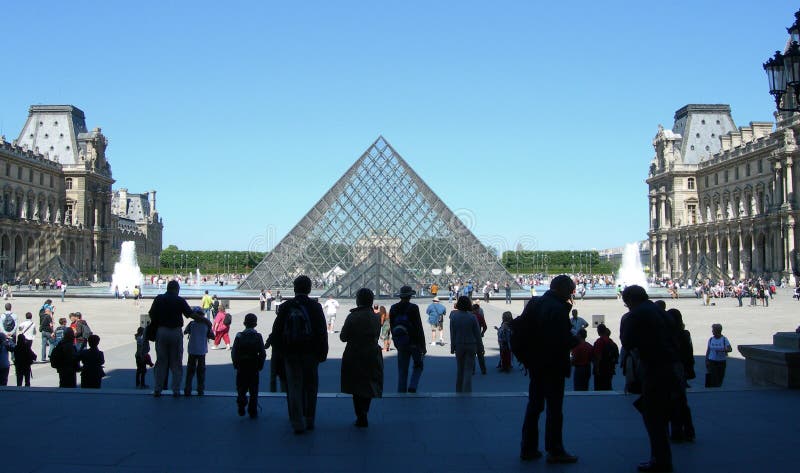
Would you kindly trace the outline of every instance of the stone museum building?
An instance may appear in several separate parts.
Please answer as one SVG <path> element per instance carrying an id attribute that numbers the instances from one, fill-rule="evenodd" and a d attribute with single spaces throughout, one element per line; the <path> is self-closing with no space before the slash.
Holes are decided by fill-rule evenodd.
<path id="1" fill-rule="evenodd" d="M 656 277 L 695 280 L 699 277 L 734 279 L 764 276 L 794 281 L 797 272 L 795 222 L 798 210 L 793 188 L 797 185 L 793 159 L 797 152 L 796 137 L 800 127 L 800 117 L 781 115 L 776 125 L 771 122 L 751 122 L 746 126 L 736 127 L 728 105 L 700 105 L 690 104 L 676 111 L 672 130 L 660 127 L 653 142 L 655 153 L 646 182 L 649 186 L 651 273 Z"/>
<path id="2" fill-rule="evenodd" d="M 18 138 L 9 143 L 3 135 L 0 140 L 0 272 L 3 280 L 60 277 L 72 282 L 109 279 L 122 241 L 136 240 L 138 257 L 142 263 L 155 265 L 161 251 L 163 224 L 156 210 L 155 191 L 139 194 L 129 194 L 125 188 L 113 193 L 114 180 L 106 154 L 107 140 L 99 128 L 88 131 L 83 111 L 71 105 L 35 105 L 30 107 L 28 118 Z"/>

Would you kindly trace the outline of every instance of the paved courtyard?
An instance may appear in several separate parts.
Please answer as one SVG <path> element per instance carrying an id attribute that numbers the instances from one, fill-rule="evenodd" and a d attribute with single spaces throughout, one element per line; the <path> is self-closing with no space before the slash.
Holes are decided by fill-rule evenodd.
<path id="1" fill-rule="evenodd" d="M 131 300 L 69 298 L 64 302 L 56 301 L 57 317 L 79 309 L 102 340 L 108 375 L 100 392 L 52 389 L 58 379 L 49 365 L 34 366 L 33 389 L 1 388 L 4 433 L 14 438 L 14 448 L 4 456 L 3 471 L 133 471 L 462 471 L 635 471 L 636 462 L 648 459 L 648 443 L 641 419 L 631 405 L 633 397 L 619 393 L 569 393 L 565 402 L 565 441 L 569 450 L 581 457 L 578 465 L 554 466 L 543 462 L 519 463 L 518 454 L 520 423 L 526 400 L 527 378 L 520 373 L 502 374 L 493 369 L 499 360 L 493 326 L 498 325 L 503 309 L 519 314 L 523 303 L 491 302 L 486 309 L 489 330 L 486 337 L 488 374 L 476 376 L 473 396 L 452 395 L 456 367 L 448 346 L 430 346 L 418 395 L 394 395 L 396 379 L 394 351 L 386 355 L 386 398 L 374 402 L 367 431 L 354 429 L 350 397 L 337 394 L 342 343 L 332 334 L 329 360 L 320 367 L 321 383 L 317 430 L 305 436 L 292 436 L 282 396 L 264 393 L 260 399 L 261 415 L 256 421 L 236 416 L 233 395 L 233 374 L 228 351 L 211 351 L 207 397 L 153 399 L 148 392 L 134 390 L 133 336 L 140 314 L 147 311 L 149 300 L 138 309 Z M 673 446 L 676 471 L 794 471 L 800 459 L 796 438 L 800 437 L 799 391 L 747 386 L 739 351 L 734 348 L 723 390 L 705 390 L 696 379 L 689 395 L 698 433 L 697 443 Z M 702 358 L 712 322 L 721 322 L 732 344 L 770 343 L 773 332 L 794 330 L 800 322 L 800 304 L 781 291 L 768 307 L 738 307 L 735 300 L 719 300 L 715 306 L 704 307 L 694 298 L 667 302 L 680 309 L 693 336 L 699 381 L 704 373 Z M 591 321 L 591 314 L 604 314 L 616 340 L 623 305 L 618 300 L 588 300 L 575 303 L 580 315 Z M 235 327 L 240 327 L 244 314 L 257 311 L 257 301 L 231 301 Z M 19 297 L 12 302 L 16 313 L 37 312 L 43 298 Z M 274 312 L 259 312 L 259 329 L 267 333 L 274 318 Z M 350 305 L 342 303 L 338 324 L 342 323 Z M 260 386 L 266 391 L 266 374 Z"/>

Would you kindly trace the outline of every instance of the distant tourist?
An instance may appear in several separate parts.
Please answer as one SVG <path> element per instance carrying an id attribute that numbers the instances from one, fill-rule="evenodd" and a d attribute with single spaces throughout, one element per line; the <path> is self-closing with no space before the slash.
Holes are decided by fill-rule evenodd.
<path id="1" fill-rule="evenodd" d="M 41 339 L 41 355 L 40 362 L 45 363 L 48 357 L 49 352 L 54 344 L 54 322 L 51 309 L 44 306 L 40 309 L 39 320 L 39 328 Z"/>
<path id="2" fill-rule="evenodd" d="M 284 356 L 287 386 L 287 400 L 290 422 L 295 434 L 300 434 L 315 428 L 315 421 L 318 386 L 318 364 L 326 360 L 328 351 L 327 325 L 321 305 L 316 301 L 309 298 L 312 285 L 309 276 L 301 275 L 293 281 L 295 297 L 279 305 L 270 337 L 274 349 Z"/>
<path id="3" fill-rule="evenodd" d="M 266 293 L 264 289 L 262 289 L 259 295 L 260 312 L 265 310 L 266 300 Z"/>
<path id="4" fill-rule="evenodd" d="M 135 333 L 136 351 L 134 356 L 136 367 L 136 389 L 145 389 L 149 387 L 145 382 L 147 367 L 152 367 L 153 365 L 149 354 L 150 350 L 150 345 L 144 334 L 144 327 L 139 327 Z"/>
<path id="5" fill-rule="evenodd" d="M 725 376 L 727 355 L 732 351 L 732 347 L 728 339 L 722 335 L 722 325 L 715 322 L 712 326 L 712 336 L 708 342 L 706 356 L 706 368 L 707 372 L 705 386 L 708 387 L 721 387 Z"/>
<path id="6" fill-rule="evenodd" d="M 51 367 L 57 370 L 59 377 L 59 388 L 73 388 L 77 387 L 77 383 L 76 374 L 79 369 L 79 363 L 78 354 L 75 347 L 75 339 L 73 330 L 65 326 L 63 333 L 63 337 L 50 354 L 50 359 Z M 64 324 L 66 324 L 66 320 L 62 318 Z"/>
<path id="7" fill-rule="evenodd" d="M 638 471 L 663 472 L 672 470 L 672 456 L 668 436 L 668 421 L 673 399 L 678 396 L 682 383 L 674 371 L 678 358 L 670 317 L 650 300 L 644 288 L 636 284 L 625 288 L 622 294 L 624 304 L 629 308 L 630 312 L 626 315 L 620 329 L 623 348 L 629 353 L 637 350 L 641 367 L 641 396 L 634 402 L 634 406 L 641 412 L 650 441 L 651 452 L 649 460 L 638 465 Z"/>
<path id="8" fill-rule="evenodd" d="M 0 327 L 7 338 L 13 341 L 16 339 L 17 330 L 18 326 L 18 318 L 16 314 L 12 310 L 12 305 L 9 303 L 5 303 L 5 311 L 2 316 L 2 320 L 0 320 Z"/>
<path id="9" fill-rule="evenodd" d="M 371 306 L 374 300 L 374 293 L 369 288 L 361 288 L 356 293 L 356 307 L 351 310 L 342 327 L 340 334 L 340 341 L 347 343 L 342 357 L 341 372 L 341 393 L 352 394 L 354 410 L 356 416 L 355 427 L 366 428 L 368 424 L 368 414 L 372 398 L 382 397 L 383 387 L 383 360 L 378 342 L 381 327 L 380 318 L 372 311 Z"/>
<path id="10" fill-rule="evenodd" d="M 209 290 L 205 290 L 202 298 L 200 307 L 202 308 L 205 318 L 210 321 L 212 320 L 212 315 L 216 315 L 211 313 L 213 300 L 209 294 Z"/>
<path id="11" fill-rule="evenodd" d="M 104 366 L 105 363 L 104 354 L 99 348 L 100 337 L 95 334 L 91 334 L 87 340 L 89 348 L 81 351 L 79 354 L 79 359 L 81 363 L 81 382 L 80 387 L 84 389 L 101 389 L 102 378 L 105 377 Z"/>
<path id="12" fill-rule="evenodd" d="M 451 354 L 455 354 L 456 362 L 456 385 L 455 389 L 457 393 L 466 392 L 472 392 L 472 377 L 475 367 L 475 358 L 478 353 L 483 351 L 482 335 L 477 319 L 472 311 L 473 307 L 468 297 L 460 296 L 455 305 L 455 309 L 449 315 Z"/>
<path id="13" fill-rule="evenodd" d="M 587 335 L 586 329 L 582 328 L 577 331 L 577 337 L 579 341 L 578 345 L 573 348 L 571 352 L 571 363 L 573 367 L 573 391 L 588 391 L 589 387 L 589 382 L 592 372 L 592 368 L 593 346 L 586 341 Z"/>
<path id="14" fill-rule="evenodd" d="M 440 302 L 439 297 L 434 297 L 431 304 L 429 304 L 426 310 L 429 324 L 431 327 L 432 338 L 431 345 L 436 345 L 438 340 L 438 344 L 444 345 L 443 338 L 443 321 L 446 309 Z"/>
<path id="15" fill-rule="evenodd" d="M 409 286 L 403 286 L 397 295 L 401 301 L 391 306 L 389 312 L 391 332 L 394 345 L 398 352 L 397 356 L 398 364 L 398 393 L 416 393 L 423 369 L 423 357 L 427 352 L 425 339 L 418 306 L 409 301 L 416 292 Z M 410 380 L 408 379 L 409 364 L 413 359 L 413 369 Z"/>
<path id="16" fill-rule="evenodd" d="M 208 341 L 214 339 L 214 333 L 211 322 L 206 318 L 205 311 L 202 307 L 194 307 L 193 312 L 191 316 L 192 320 L 187 325 L 183 333 L 188 336 L 187 353 L 188 351 L 187 370 L 184 388 L 184 396 L 191 396 L 193 380 L 196 373 L 197 379 L 197 387 L 196 391 L 199 396 L 204 395 L 206 372 L 206 355 L 208 352 Z"/>
<path id="17" fill-rule="evenodd" d="M 502 321 L 500 327 L 496 327 L 498 340 L 498 345 L 500 352 L 500 362 L 499 367 L 502 372 L 511 372 L 512 362 L 511 341 L 513 314 L 509 311 L 507 311 L 502 314 Z"/>
<path id="18" fill-rule="evenodd" d="M 481 338 L 483 337 L 488 328 L 485 319 L 484 311 L 476 301 L 472 306 L 472 312 L 478 324 L 480 332 Z M 481 342 L 481 347 L 476 353 L 478 364 L 482 375 L 487 375 L 487 370 L 485 360 L 485 352 L 483 348 L 483 344 Z"/>
<path id="19" fill-rule="evenodd" d="M 504 285 L 505 295 L 505 303 L 507 304 L 511 304 L 511 286 L 510 284 L 507 280 Z"/>
<path id="20" fill-rule="evenodd" d="M 32 349 L 32 341 L 28 340 L 21 332 L 17 338 L 16 344 L 13 350 L 14 356 L 14 362 L 17 386 L 22 386 L 24 381 L 24 386 L 30 387 L 31 371 L 31 367 L 36 360 L 36 355 Z"/>
<path id="21" fill-rule="evenodd" d="M 606 325 L 601 323 L 597 328 L 597 332 L 599 337 L 595 342 L 593 348 L 593 359 L 594 391 L 608 391 L 612 390 L 612 381 L 619 358 L 619 349 L 616 343 L 610 338 L 611 332 Z"/>
<path id="22" fill-rule="evenodd" d="M 64 302 L 66 293 L 67 291 L 67 284 L 66 282 L 62 282 L 60 286 L 60 290 L 61 302 Z"/>
<path id="23" fill-rule="evenodd" d="M 572 309 L 572 317 L 570 318 L 571 330 L 573 335 L 577 335 L 578 331 L 581 329 L 586 329 L 589 325 L 584 318 L 579 317 L 577 309 Z"/>
<path id="24" fill-rule="evenodd" d="M 230 327 L 232 323 L 232 315 L 223 308 L 221 308 L 217 313 L 212 326 L 215 335 L 214 339 L 214 343 L 211 349 L 219 349 L 220 342 L 224 341 L 228 350 L 232 349 L 229 335 Z"/>
<path id="25" fill-rule="evenodd" d="M 527 406 L 523 425 L 520 458 L 524 460 L 533 460 L 541 457 L 542 453 L 538 450 L 539 438 L 538 426 L 540 414 L 546 407 L 547 417 L 545 424 L 545 449 L 548 453 L 547 458 L 548 463 L 576 463 L 579 457 L 569 454 L 564 448 L 562 435 L 563 415 L 563 404 L 565 379 L 570 373 L 570 351 L 577 345 L 578 340 L 572 333 L 569 319 L 570 301 L 576 285 L 569 276 L 559 275 L 551 280 L 550 288 L 542 297 L 530 299 L 520 317 L 521 321 L 520 326 L 523 331 L 518 337 L 530 347 L 523 360 L 530 374 L 529 399 Z"/>
<path id="26" fill-rule="evenodd" d="M 256 331 L 257 317 L 254 313 L 248 313 L 244 319 L 245 330 L 236 334 L 231 355 L 233 367 L 236 371 L 237 407 L 239 416 L 244 416 L 246 407 L 250 418 L 257 418 L 259 382 L 259 373 L 263 368 L 266 359 L 265 344 L 261 334 Z"/>
<path id="27" fill-rule="evenodd" d="M 327 300 L 324 302 L 323 307 L 327 320 L 328 333 L 334 333 L 336 318 L 337 311 L 339 307 L 339 302 L 335 300 L 332 296 L 328 296 Z"/>
<path id="28" fill-rule="evenodd" d="M 72 329 L 75 336 L 75 341 L 76 349 L 79 353 L 84 348 L 88 339 L 92 332 L 87 323 L 83 318 L 81 312 L 76 312 L 69 315 L 71 321 L 70 328 Z"/>
<path id="29" fill-rule="evenodd" d="M 26 312 L 25 316 L 25 320 L 19 323 L 18 330 L 18 334 L 22 335 L 32 344 L 36 334 L 36 328 L 35 324 L 33 320 L 33 316 L 31 312 Z"/>
<path id="30" fill-rule="evenodd" d="M 391 338 L 391 333 L 390 320 L 389 315 L 385 307 L 381 305 L 377 309 L 377 314 L 380 318 L 381 326 L 381 331 L 380 336 L 383 343 L 383 352 L 390 352 Z"/>
<path id="31" fill-rule="evenodd" d="M 267 289 L 266 295 L 267 311 L 271 311 L 272 302 L 274 298 L 272 294 L 271 290 Z"/>
<path id="32" fill-rule="evenodd" d="M 151 324 L 156 324 L 156 356 L 154 390 L 153 395 L 159 398 L 167 380 L 168 370 L 172 373 L 171 384 L 173 396 L 179 397 L 182 378 L 182 370 L 183 340 L 182 335 L 183 317 L 190 318 L 192 310 L 184 298 L 179 296 L 180 286 L 177 281 L 173 280 L 167 283 L 166 292 L 155 297 L 149 311 Z"/>
<path id="33" fill-rule="evenodd" d="M 0 331 L 0 386 L 7 386 L 10 367 L 9 353 L 12 352 L 15 347 L 14 341 L 7 337 L 3 331 Z"/>

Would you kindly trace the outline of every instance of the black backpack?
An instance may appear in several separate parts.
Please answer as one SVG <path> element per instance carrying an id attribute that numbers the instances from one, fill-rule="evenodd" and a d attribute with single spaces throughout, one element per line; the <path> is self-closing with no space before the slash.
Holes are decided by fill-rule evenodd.
<path id="1" fill-rule="evenodd" d="M 521 362 L 528 368 L 532 360 L 533 342 L 532 337 L 535 333 L 535 321 L 529 317 L 524 317 L 521 315 L 513 319 L 511 326 L 511 336 L 510 338 L 511 350 L 515 358 Z M 536 304 L 538 301 L 538 297 L 534 297 L 529 304 Z"/>
<path id="2" fill-rule="evenodd" d="M 411 343 L 410 332 L 410 320 L 407 312 L 404 312 L 396 316 L 395 321 L 395 325 L 391 330 L 393 342 L 396 348 L 401 349 L 408 347 Z"/>
<path id="3" fill-rule="evenodd" d="M 606 373 L 615 374 L 615 367 L 619 360 L 619 350 L 617 344 L 612 340 L 610 338 L 603 348 L 600 368 Z"/>
<path id="4" fill-rule="evenodd" d="M 302 346 L 311 342 L 312 336 L 311 320 L 306 307 L 297 302 L 293 301 L 286 304 L 282 308 L 286 313 L 283 335 L 285 346 L 290 347 Z"/>
<path id="5" fill-rule="evenodd" d="M 256 365 L 259 369 L 263 368 L 264 360 L 259 356 L 263 346 L 262 338 L 255 332 L 240 332 L 237 336 L 236 346 L 237 364 L 245 364 L 251 366 Z"/>
<path id="6" fill-rule="evenodd" d="M 88 325 L 85 321 L 81 321 L 83 322 L 78 324 L 82 327 L 81 328 L 80 336 L 75 338 L 77 338 L 88 339 L 93 333 L 89 326 Z"/>
<path id="7" fill-rule="evenodd" d="M 3 329 L 7 332 L 12 332 L 15 330 L 16 326 L 15 322 L 11 314 L 10 313 L 6 313 L 3 317 L 3 323 L 2 321 Z"/>
<path id="8" fill-rule="evenodd" d="M 232 317 L 230 313 L 226 313 L 223 320 L 223 324 L 227 326 L 230 326 L 232 323 Z"/>
<path id="9" fill-rule="evenodd" d="M 42 309 L 39 314 L 40 322 L 39 332 L 52 332 L 52 317 L 48 314 Z"/>

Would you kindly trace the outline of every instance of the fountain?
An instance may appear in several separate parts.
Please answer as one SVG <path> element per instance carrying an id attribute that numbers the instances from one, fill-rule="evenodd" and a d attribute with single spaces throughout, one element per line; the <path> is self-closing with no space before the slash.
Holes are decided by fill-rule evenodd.
<path id="1" fill-rule="evenodd" d="M 127 241 L 122 242 L 120 254 L 120 261 L 115 264 L 110 289 L 112 293 L 117 286 L 121 295 L 125 290 L 132 291 L 135 286 L 142 286 L 143 282 L 143 276 L 140 270 L 137 260 L 134 241 Z"/>
<path id="2" fill-rule="evenodd" d="M 640 256 L 638 244 L 634 243 L 628 243 L 625 247 L 622 259 L 622 264 L 619 270 L 617 279 L 617 283 L 625 287 L 633 285 L 638 285 L 646 289 L 648 286 L 647 280 L 643 270 L 642 264 L 640 260 Z"/>

